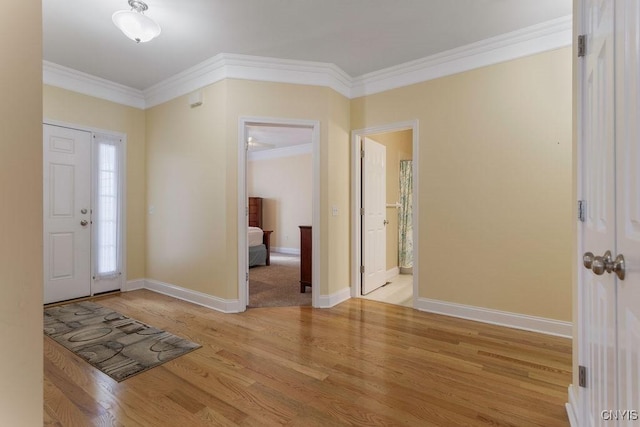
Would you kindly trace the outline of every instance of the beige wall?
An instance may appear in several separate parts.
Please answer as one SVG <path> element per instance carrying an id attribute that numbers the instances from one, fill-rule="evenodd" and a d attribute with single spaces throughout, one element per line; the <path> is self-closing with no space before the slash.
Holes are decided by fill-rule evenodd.
<path id="1" fill-rule="evenodd" d="M 0 69 L 0 128 L 3 132 L 0 148 L 0 335 L 3 339 L 0 355 L 0 426 L 42 426 L 43 414 L 42 389 L 43 385 L 42 282 L 42 101 L 42 27 L 40 2 L 14 2 L 5 4 L 0 19 L 0 50 L 3 54 Z"/>
<path id="2" fill-rule="evenodd" d="M 333 90 L 327 89 L 328 101 L 328 117 L 327 142 L 321 153 L 321 222 L 326 233 L 321 237 L 327 241 L 323 246 L 328 252 L 322 254 L 327 261 L 323 266 L 322 275 L 327 279 L 325 295 L 331 295 L 342 289 L 349 287 L 351 283 L 350 258 L 351 260 L 350 231 L 351 164 L 350 135 L 351 128 L 350 109 L 350 101 Z M 333 207 L 338 208 L 338 214 L 333 217 L 332 212 Z"/>
<path id="3" fill-rule="evenodd" d="M 419 174 L 419 237 L 420 297 L 567 321 L 571 321 L 571 287 L 573 223 L 571 96 L 571 48 L 564 48 L 353 100 L 351 111 L 351 127 L 357 129 L 415 119 L 419 120 L 419 155 L 417 159 Z"/>
<path id="4" fill-rule="evenodd" d="M 146 161 L 145 144 L 145 111 L 55 87 L 44 85 L 42 101 L 44 118 L 63 122 L 68 124 L 119 132 L 127 134 L 126 209 L 127 231 L 126 253 L 127 275 L 128 280 L 145 278 L 145 259 L 146 229 L 145 204 L 146 181 L 145 168 Z"/>
<path id="5" fill-rule="evenodd" d="M 330 89 L 322 87 L 261 82 L 229 79 L 204 88 L 204 105 L 191 110 L 186 95 L 147 110 L 147 202 L 154 207 L 154 214 L 148 217 L 147 258 L 147 277 L 226 299 L 238 298 L 237 251 L 238 119 L 242 116 L 318 120 L 320 124 L 321 191 L 320 220 L 324 236 L 320 248 L 321 283 L 316 288 L 325 296 L 349 286 L 349 100 Z M 330 203 L 338 208 L 340 215 L 330 218 Z"/>
<path id="6" fill-rule="evenodd" d="M 271 236 L 271 247 L 300 250 L 300 225 L 311 225 L 312 221 L 312 154 L 303 154 L 293 156 L 249 161 L 247 169 L 247 190 L 249 196 L 258 197 L 263 197 L 263 229 L 275 231 Z"/>
<path id="7" fill-rule="evenodd" d="M 143 156 L 137 148 L 132 157 L 140 159 L 147 177 L 135 179 L 138 194 L 144 194 L 146 182 L 146 206 L 142 197 L 131 202 L 135 207 L 132 221 L 147 227 L 146 243 L 130 251 L 147 262 L 129 261 L 141 275 L 225 299 L 237 298 L 237 202 L 238 118 L 242 116 L 319 120 L 320 126 L 320 224 L 322 232 L 320 251 L 321 295 L 329 295 L 346 288 L 350 282 L 350 130 L 418 119 L 420 136 L 419 180 L 420 238 L 420 297 L 569 321 L 571 310 L 572 168 L 571 125 L 571 61 L 568 47 L 350 101 L 329 88 L 229 79 L 204 88 L 204 105 L 191 110 L 185 95 L 143 112 L 132 109 L 147 125 L 132 131 L 116 130 L 141 135 Z M 45 117 L 104 128 L 110 126 L 95 122 L 109 103 L 51 88 L 45 88 Z M 98 109 L 101 113 L 73 111 L 79 105 Z M 452 255 L 457 261 L 455 273 L 440 266 L 450 265 Z M 128 250 L 139 239 L 130 235 Z M 146 207 L 153 207 L 153 214 L 146 215 Z"/>
<path id="8" fill-rule="evenodd" d="M 322 87 L 238 80 L 229 80 L 229 96 L 226 110 L 227 114 L 228 166 L 229 193 L 228 206 L 235 219 L 237 202 L 236 191 L 237 164 L 238 118 L 244 116 L 316 120 L 320 121 L 320 180 L 321 184 L 320 205 L 320 221 L 323 235 L 320 248 L 320 263 L 321 283 L 314 290 L 319 289 L 322 295 L 330 294 L 349 286 L 349 215 L 349 189 L 348 140 L 349 100 L 330 89 Z M 237 250 L 237 236 L 234 231 L 228 235 L 227 247 Z M 334 204 L 340 213 L 337 217 L 330 216 L 330 203 Z M 228 219 L 230 230 L 237 226 L 237 220 Z M 237 273 L 234 271 L 228 282 L 237 282 Z"/>
<path id="9" fill-rule="evenodd" d="M 400 201 L 400 187 L 399 183 L 400 171 L 400 160 L 412 160 L 412 130 L 406 130 L 404 131 L 392 132 L 370 135 L 368 137 L 386 147 L 386 204 L 392 204 Z M 398 253 L 398 242 L 399 238 L 398 219 L 398 208 L 386 208 L 386 218 L 389 222 L 386 229 L 386 269 L 389 270 L 399 266 Z"/>
<path id="10" fill-rule="evenodd" d="M 149 278 L 223 298 L 237 297 L 237 291 L 229 294 L 227 281 L 230 270 L 234 270 L 237 256 L 226 244 L 228 233 L 232 232 L 228 223 L 228 212 L 232 199 L 228 193 L 227 172 L 227 140 L 224 132 L 227 83 L 221 82 L 203 89 L 203 106 L 190 108 L 187 96 L 180 97 L 163 104 L 147 110 L 147 202 L 153 213 L 148 214 L 147 253 L 146 271 Z M 234 281 L 237 289 L 237 276 Z"/>

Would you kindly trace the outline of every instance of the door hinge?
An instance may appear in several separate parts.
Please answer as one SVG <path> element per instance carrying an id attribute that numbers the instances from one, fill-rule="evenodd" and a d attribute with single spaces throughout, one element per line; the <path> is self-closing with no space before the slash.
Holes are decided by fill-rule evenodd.
<path id="1" fill-rule="evenodd" d="M 364 150 L 361 150 L 360 153 L 361 158 L 364 158 L 365 157 L 365 153 Z"/>
<path id="2" fill-rule="evenodd" d="M 578 57 L 582 57 L 586 56 L 586 35 L 579 35 L 578 38 Z"/>
<path id="3" fill-rule="evenodd" d="M 364 266 L 362 264 L 360 267 L 360 273 L 363 274 L 364 274 L 365 270 Z"/>
<path id="4" fill-rule="evenodd" d="M 586 377 L 587 373 L 587 369 L 585 366 L 579 365 L 578 370 L 578 382 L 580 387 L 586 388 L 588 386 L 586 385 L 587 379 Z"/>
<path id="5" fill-rule="evenodd" d="M 365 213 L 364 208 L 360 208 L 360 215 L 363 216 L 364 216 Z"/>
<path id="6" fill-rule="evenodd" d="M 249 214 L 249 207 L 247 207 L 249 206 L 245 207 L 245 216 L 248 216 Z"/>
<path id="7" fill-rule="evenodd" d="M 246 272 L 246 279 L 244 280 L 249 281 L 249 274 L 250 273 Z"/>
<path id="8" fill-rule="evenodd" d="M 578 211 L 578 220 L 582 222 L 585 222 L 586 210 L 586 201 L 582 200 L 579 200 L 577 209 Z"/>

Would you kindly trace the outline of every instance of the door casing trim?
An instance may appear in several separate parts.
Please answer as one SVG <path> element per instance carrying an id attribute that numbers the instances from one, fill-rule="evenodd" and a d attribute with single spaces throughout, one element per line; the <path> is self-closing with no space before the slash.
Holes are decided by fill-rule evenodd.
<path id="1" fill-rule="evenodd" d="M 95 174 L 94 162 L 93 135 L 97 133 L 110 135 L 118 137 L 122 139 L 123 153 L 122 159 L 123 163 L 122 172 L 122 195 L 121 200 L 122 204 L 121 225 L 121 229 L 122 245 L 121 250 L 122 276 L 120 290 L 126 289 L 127 277 L 127 214 L 127 134 L 111 130 L 87 126 L 56 120 L 45 118 L 41 124 L 62 127 L 92 133 L 91 144 L 91 204 L 93 209 L 94 193 L 94 172 Z M 92 232 L 91 243 L 91 247 L 92 253 L 95 249 L 95 240 Z M 91 296 L 94 296 L 94 280 L 92 277 L 91 282 Z M 91 258 L 91 270 L 92 276 L 94 269 L 93 255 Z"/>
<path id="2" fill-rule="evenodd" d="M 247 216 L 248 197 L 247 190 L 247 151 L 245 147 L 248 135 L 246 130 L 248 125 L 260 125 L 267 124 L 284 126 L 288 125 L 309 127 L 312 131 L 312 283 L 314 284 L 312 292 L 312 307 L 320 307 L 320 241 L 321 237 L 320 222 L 320 121 L 297 119 L 265 117 L 241 116 L 238 120 L 238 159 L 237 192 L 238 196 L 237 205 L 238 217 L 237 221 L 238 225 L 238 298 L 241 311 L 245 311 L 249 301 L 248 286 L 245 278 L 248 273 Z"/>
<path id="3" fill-rule="evenodd" d="M 361 298 L 360 291 L 362 283 L 362 277 L 360 271 L 361 249 L 361 220 L 360 211 L 361 207 L 362 181 L 361 177 L 362 171 L 360 159 L 361 138 L 375 134 L 398 131 L 412 130 L 412 160 L 413 187 L 412 198 L 413 204 L 412 209 L 413 239 L 416 243 L 413 247 L 413 306 L 415 307 L 418 296 L 419 273 L 418 256 L 419 250 L 418 239 L 419 224 L 418 220 L 419 216 L 418 190 L 419 178 L 418 174 L 419 146 L 418 119 L 400 122 L 354 130 L 351 132 L 352 164 L 351 169 L 352 173 L 351 180 L 351 210 L 352 214 L 351 221 L 351 284 L 351 298 Z"/>

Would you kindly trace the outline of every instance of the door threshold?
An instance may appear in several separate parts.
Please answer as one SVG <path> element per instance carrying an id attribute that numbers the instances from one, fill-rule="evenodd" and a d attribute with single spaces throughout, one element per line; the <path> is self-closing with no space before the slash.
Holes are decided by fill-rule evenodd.
<path id="1" fill-rule="evenodd" d="M 44 308 L 48 308 L 63 305 L 74 303 L 99 299 L 103 297 L 111 296 L 116 295 L 121 293 L 121 290 L 115 290 L 113 291 L 108 291 L 100 293 L 94 294 L 93 296 L 89 296 L 76 298 L 45 304 L 43 306 Z"/>

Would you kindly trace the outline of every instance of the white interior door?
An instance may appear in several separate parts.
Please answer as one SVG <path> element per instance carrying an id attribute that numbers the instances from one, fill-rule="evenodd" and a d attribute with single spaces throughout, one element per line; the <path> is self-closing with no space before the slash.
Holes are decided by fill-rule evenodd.
<path id="1" fill-rule="evenodd" d="M 582 425 L 632 425 L 638 422 L 640 403 L 640 267 L 640 152 L 638 115 L 640 111 L 639 63 L 640 9 L 637 1 L 584 0 L 582 4 L 585 15 L 585 32 L 587 36 L 587 49 L 581 81 L 582 128 L 581 143 L 582 173 L 582 197 L 586 202 L 586 217 L 581 229 L 582 247 L 585 252 L 591 252 L 597 256 L 589 269 L 581 269 L 580 282 L 582 296 L 579 317 L 580 339 L 583 344 L 579 362 L 587 368 L 586 387 L 581 389 L 584 408 Z M 618 254 L 624 256 L 624 264 L 619 261 Z M 587 264 L 593 258 L 585 253 Z M 615 271 L 624 265 L 624 273 Z M 604 256 L 609 250 L 611 258 Z"/>
<path id="2" fill-rule="evenodd" d="M 582 166 L 583 199 L 586 204 L 586 217 L 582 229 L 583 252 L 591 252 L 597 257 L 615 249 L 615 189 L 614 150 L 614 74 L 613 3 L 596 0 L 587 0 L 587 9 L 591 11 L 592 17 L 587 19 L 589 52 L 585 59 L 584 92 L 585 97 Z M 583 341 L 586 345 L 586 360 L 580 363 L 588 367 L 586 393 L 587 411 L 587 425 L 600 425 L 603 421 L 600 416 L 600 410 L 615 408 L 616 400 L 615 378 L 616 370 L 615 279 L 609 274 L 597 275 L 586 269 L 581 269 L 584 304 Z"/>
<path id="3" fill-rule="evenodd" d="M 91 152 L 91 133 L 56 126 L 44 125 L 43 134 L 43 162 L 44 186 L 43 190 L 44 252 L 44 302 L 48 303 L 86 296 L 91 294 Z"/>
<path id="4" fill-rule="evenodd" d="M 620 425 L 640 425 L 640 352 L 640 120 L 640 3 L 636 0 L 616 2 L 616 182 L 616 207 L 617 215 L 616 254 L 622 254 L 625 258 L 625 279 L 617 281 L 618 365 L 618 385 L 619 399 L 617 408 L 621 410 L 636 410 L 634 414 L 627 415 Z"/>
<path id="5" fill-rule="evenodd" d="M 362 294 L 366 294 L 385 284 L 386 280 L 386 154 L 385 146 L 365 137 L 363 141 L 364 155 L 362 169 L 362 205 L 364 209 L 363 224 L 362 260 L 364 267 L 364 271 L 362 279 Z"/>

